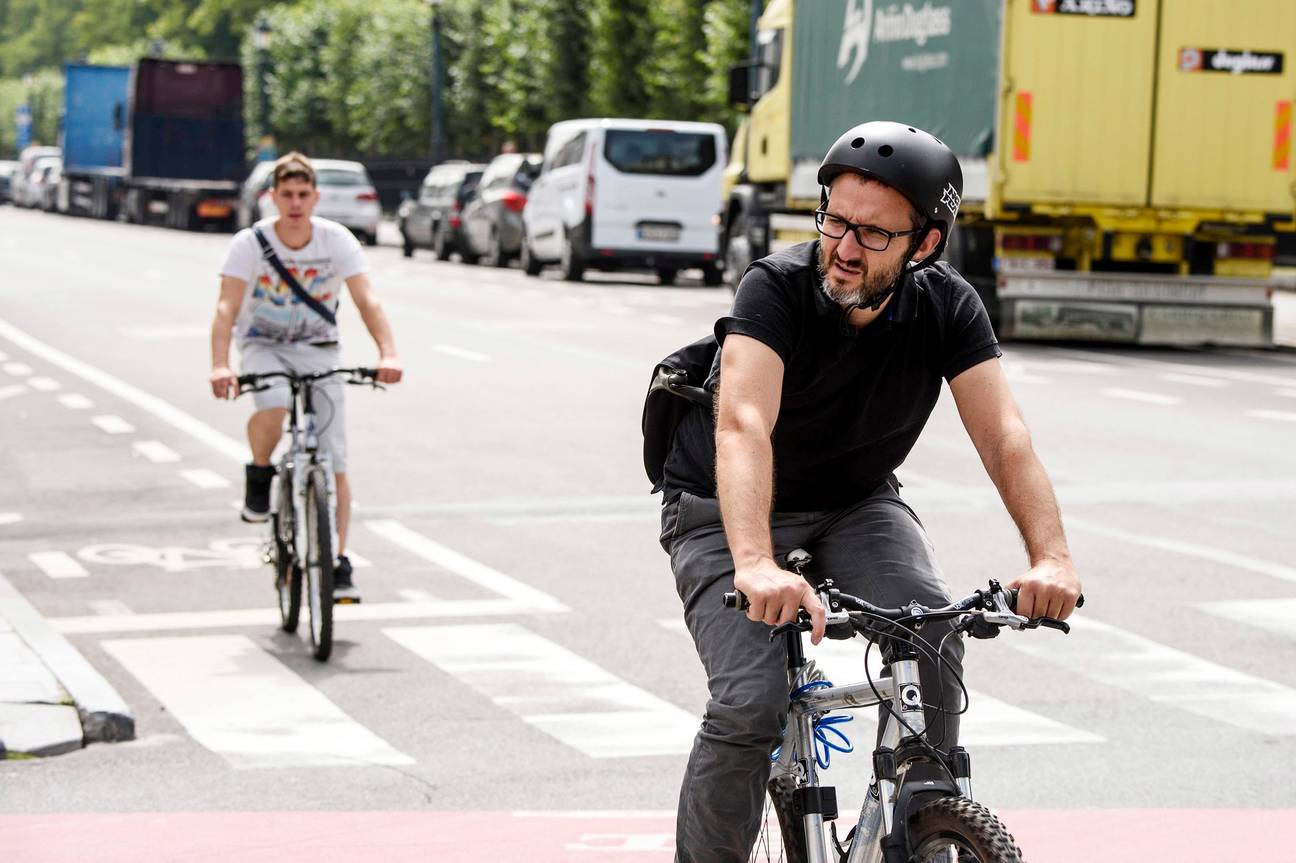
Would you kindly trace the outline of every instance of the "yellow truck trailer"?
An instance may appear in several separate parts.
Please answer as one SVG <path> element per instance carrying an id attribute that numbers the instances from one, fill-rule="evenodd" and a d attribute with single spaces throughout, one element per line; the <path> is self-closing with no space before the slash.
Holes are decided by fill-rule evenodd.
<path id="1" fill-rule="evenodd" d="M 819 201 L 814 169 L 836 135 L 858 122 L 885 118 L 921 126 L 951 145 L 965 167 L 964 206 L 946 256 L 978 287 L 1003 337 L 1088 339 L 1151 344 L 1215 344 L 1265 346 L 1272 344 L 1271 270 L 1277 232 L 1296 229 L 1296 152 L 1292 132 L 1296 75 L 1296 0 L 925 0 L 921 5 L 870 0 L 773 0 L 757 23 L 758 56 L 735 72 L 730 86 L 735 101 L 749 105 L 749 115 L 736 134 L 726 183 L 725 271 L 735 279 L 753 258 L 815 236 L 811 213 Z"/>

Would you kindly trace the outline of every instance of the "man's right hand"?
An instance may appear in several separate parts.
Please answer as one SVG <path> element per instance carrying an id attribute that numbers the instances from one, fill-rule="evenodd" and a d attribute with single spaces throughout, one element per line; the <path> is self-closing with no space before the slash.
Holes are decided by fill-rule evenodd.
<path id="1" fill-rule="evenodd" d="M 236 397 L 239 393 L 238 378 L 228 366 L 218 366 L 213 368 L 209 379 L 213 394 L 217 399 L 230 399 Z"/>
<path id="2" fill-rule="evenodd" d="M 750 620 L 776 626 L 795 620 L 799 608 L 804 608 L 810 614 L 812 622 L 811 644 L 818 644 L 823 637 L 825 628 L 825 610 L 810 584 L 796 573 L 782 569 L 771 558 L 764 558 L 754 564 L 737 568 L 734 580 L 735 588 L 747 596 L 750 606 L 746 615 Z"/>

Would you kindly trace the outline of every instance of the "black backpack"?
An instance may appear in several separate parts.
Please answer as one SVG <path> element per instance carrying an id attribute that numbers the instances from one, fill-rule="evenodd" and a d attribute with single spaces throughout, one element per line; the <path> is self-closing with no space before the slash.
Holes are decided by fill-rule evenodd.
<path id="1" fill-rule="evenodd" d="M 645 400 L 642 418 L 642 429 L 644 440 L 644 466 L 655 493 L 662 489 L 665 465 L 677 427 L 688 411 L 701 407 L 709 412 L 713 409 L 714 392 L 704 387 L 710 375 L 720 346 L 714 335 L 709 335 L 684 347 L 662 360 L 654 369 Z"/>

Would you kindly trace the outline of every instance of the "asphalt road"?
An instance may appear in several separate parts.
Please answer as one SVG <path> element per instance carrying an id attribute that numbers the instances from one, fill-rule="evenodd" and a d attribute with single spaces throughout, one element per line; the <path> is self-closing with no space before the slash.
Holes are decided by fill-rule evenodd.
<path id="1" fill-rule="evenodd" d="M 31 860 L 73 860 L 91 842 L 108 859 L 404 859 L 669 860 L 673 802 L 706 685 L 681 617 L 641 461 L 640 408 L 656 360 L 708 331 L 729 295 L 688 281 L 666 289 L 646 278 L 594 276 L 582 284 L 402 255 L 393 244 L 370 250 L 374 283 L 393 322 L 408 381 L 383 393 L 349 392 L 351 469 L 357 502 L 352 539 L 365 605 L 339 611 L 337 651 L 326 666 L 313 662 L 302 639 L 276 631 L 270 570 L 257 561 L 261 532 L 237 521 L 245 402 L 217 403 L 207 389 L 209 323 L 227 237 L 100 223 L 0 208 L 0 429 L 0 572 L 115 686 L 135 711 L 139 739 L 42 760 L 0 762 L 0 851 L 11 841 Z M 1008 344 L 1004 361 L 1060 498 L 1088 601 L 1073 633 L 1014 633 L 968 646 L 971 711 L 965 723 L 977 795 L 1002 812 L 1032 859 L 1233 859 L 1237 837 L 1296 833 L 1296 666 L 1291 661 L 1296 628 L 1296 355 L 1245 351 L 1186 351 Z M 929 531 L 955 593 L 1016 574 L 1025 564 L 1019 541 L 945 395 L 900 478 Z M 868 772 L 867 754 L 837 760 L 829 774 L 850 813 Z M 353 309 L 343 304 L 344 358 L 368 364 L 376 353 Z M 836 644 L 822 661 L 842 674 L 861 674 L 861 650 Z M 860 717 L 851 736 L 866 742 L 872 719 Z"/>

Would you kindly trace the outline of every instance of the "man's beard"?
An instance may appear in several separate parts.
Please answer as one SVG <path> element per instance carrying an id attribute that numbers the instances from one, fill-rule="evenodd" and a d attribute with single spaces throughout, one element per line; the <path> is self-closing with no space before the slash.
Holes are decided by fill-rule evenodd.
<path id="1" fill-rule="evenodd" d="M 831 275 L 832 267 L 838 258 L 835 250 L 829 258 L 822 242 L 818 250 L 818 272 L 824 292 L 831 300 L 846 308 L 872 306 L 887 295 L 895 285 L 905 264 L 903 258 L 894 267 L 869 270 L 862 256 L 858 261 L 858 267 L 865 269 L 857 279 L 847 281 Z"/>

